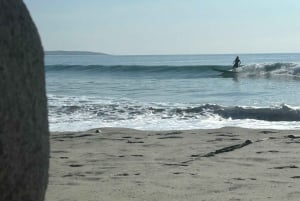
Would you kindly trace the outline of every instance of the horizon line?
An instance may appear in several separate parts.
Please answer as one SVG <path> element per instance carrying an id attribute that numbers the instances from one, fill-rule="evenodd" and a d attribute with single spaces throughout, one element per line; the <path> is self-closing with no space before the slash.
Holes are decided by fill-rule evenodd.
<path id="1" fill-rule="evenodd" d="M 111 53 L 94 51 L 86 50 L 44 50 L 45 54 L 47 52 L 77 52 L 88 53 L 101 54 L 108 56 L 168 56 L 187 55 L 242 55 L 261 54 L 300 54 L 300 50 L 299 52 L 269 52 L 245 53 L 178 53 L 170 54 L 166 53 L 162 54 L 146 54 L 140 53 L 142 54 L 137 53 L 127 54 L 115 54 Z"/>

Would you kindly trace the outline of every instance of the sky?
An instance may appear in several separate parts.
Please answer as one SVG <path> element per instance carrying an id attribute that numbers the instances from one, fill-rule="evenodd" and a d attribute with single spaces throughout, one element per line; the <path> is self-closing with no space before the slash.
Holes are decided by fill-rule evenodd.
<path id="1" fill-rule="evenodd" d="M 121 55 L 197 54 L 258 53 L 271 53 L 300 52 L 300 0 L 294 0 L 85 0 L 24 0 L 39 31 L 42 41 L 45 50 L 67 50 L 90 51 Z"/>

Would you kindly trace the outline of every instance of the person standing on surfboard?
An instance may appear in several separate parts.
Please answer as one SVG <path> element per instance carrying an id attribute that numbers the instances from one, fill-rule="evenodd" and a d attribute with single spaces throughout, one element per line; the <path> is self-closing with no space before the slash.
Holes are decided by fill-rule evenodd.
<path id="1" fill-rule="evenodd" d="M 239 67 L 241 63 L 240 58 L 239 60 L 239 56 L 237 56 L 233 63 L 234 63 L 233 68 L 234 69 Z"/>

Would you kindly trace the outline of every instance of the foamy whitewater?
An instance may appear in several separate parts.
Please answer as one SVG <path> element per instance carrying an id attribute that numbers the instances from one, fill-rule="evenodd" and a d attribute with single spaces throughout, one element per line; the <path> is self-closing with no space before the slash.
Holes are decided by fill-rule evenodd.
<path id="1" fill-rule="evenodd" d="M 300 54 L 249 54 L 239 55 L 243 66 L 238 69 L 238 73 L 226 74 L 214 70 L 215 68 L 227 70 L 231 69 L 232 63 L 236 55 L 201 55 L 139 56 L 87 55 L 54 55 L 46 54 L 46 77 L 50 127 L 50 131 L 78 131 L 102 127 L 121 127 L 148 130 L 175 130 L 218 128 L 228 126 L 234 126 L 250 128 L 300 129 Z"/>

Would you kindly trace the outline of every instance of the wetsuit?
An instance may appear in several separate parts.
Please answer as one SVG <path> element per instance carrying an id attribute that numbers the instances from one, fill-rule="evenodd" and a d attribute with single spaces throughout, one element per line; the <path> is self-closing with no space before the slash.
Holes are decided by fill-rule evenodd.
<path id="1" fill-rule="evenodd" d="M 234 62 L 233 68 L 238 68 L 240 63 L 240 62 L 239 58 L 236 58 Z"/>

